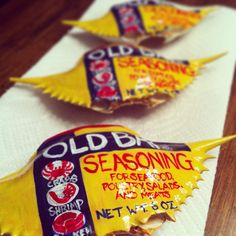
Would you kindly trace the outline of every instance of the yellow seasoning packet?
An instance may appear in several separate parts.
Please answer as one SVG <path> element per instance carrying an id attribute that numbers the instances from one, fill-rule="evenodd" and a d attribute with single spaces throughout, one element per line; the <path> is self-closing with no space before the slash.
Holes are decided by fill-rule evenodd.
<path id="1" fill-rule="evenodd" d="M 100 18 L 86 21 L 64 20 L 63 24 L 79 27 L 95 35 L 102 37 L 111 42 L 127 42 L 136 45 L 151 37 L 161 38 L 165 42 L 169 42 L 178 37 L 184 34 L 193 27 L 201 22 L 208 14 L 216 9 L 216 7 L 204 7 L 193 10 L 188 10 L 178 7 L 172 3 L 168 2 L 168 3 L 150 0 L 143 0 L 139 1 L 131 1 L 121 4 L 114 5 L 105 15 Z"/>
<path id="2" fill-rule="evenodd" d="M 13 235 L 42 236 L 73 236 L 77 235 L 98 236 L 128 234 L 136 235 L 142 233 L 151 234 L 166 221 L 175 221 L 175 212 L 180 209 L 180 205 L 186 202 L 186 198 L 192 195 L 193 189 L 198 188 L 197 181 L 202 180 L 201 173 L 207 169 L 203 163 L 206 159 L 213 157 L 205 152 L 215 147 L 236 138 L 236 135 L 223 138 L 192 143 L 177 143 L 155 142 L 142 138 L 135 132 L 125 127 L 116 125 L 98 125 L 77 128 L 57 135 L 45 141 L 39 148 L 29 163 L 22 169 L 0 180 L 0 234 L 9 233 Z"/>
<path id="3" fill-rule="evenodd" d="M 187 86 L 194 80 L 202 66 L 221 57 L 224 53 L 213 56 L 209 58 L 194 60 L 168 60 L 158 55 L 156 51 L 151 50 L 140 47 L 136 47 L 126 44 L 117 44 L 94 49 L 88 52 L 82 57 L 77 65 L 71 70 L 64 73 L 44 77 L 32 78 L 11 78 L 12 81 L 31 84 L 58 99 L 98 111 L 109 114 L 121 106 L 136 104 L 142 104 L 149 107 L 153 107 L 165 102 Z"/>

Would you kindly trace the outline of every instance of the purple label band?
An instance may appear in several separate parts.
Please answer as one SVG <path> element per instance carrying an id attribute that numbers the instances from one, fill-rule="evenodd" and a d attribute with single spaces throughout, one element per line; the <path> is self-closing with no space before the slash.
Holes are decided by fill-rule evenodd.
<path id="1" fill-rule="evenodd" d="M 96 51 L 95 53 L 89 53 L 85 55 L 84 59 L 85 67 L 86 67 L 88 86 L 89 88 L 92 101 L 101 101 L 99 100 L 105 99 L 111 101 L 116 101 L 121 100 L 121 96 L 119 87 L 115 72 L 113 63 L 111 58 L 105 53 L 102 58 L 99 59 L 99 54 L 96 55 Z"/>
<path id="2" fill-rule="evenodd" d="M 120 34 L 120 35 L 124 35 L 134 33 L 134 34 L 138 33 L 142 33 L 145 31 L 143 26 L 141 14 L 140 14 L 137 6 L 133 5 L 133 6 L 126 4 L 122 5 L 114 6 L 111 10 L 115 18 L 119 28 Z"/>

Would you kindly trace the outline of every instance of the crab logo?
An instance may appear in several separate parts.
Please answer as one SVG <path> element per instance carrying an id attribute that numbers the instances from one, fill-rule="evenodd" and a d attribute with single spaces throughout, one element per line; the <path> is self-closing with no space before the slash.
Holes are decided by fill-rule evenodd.
<path id="1" fill-rule="evenodd" d="M 124 16 L 125 15 L 132 14 L 133 13 L 133 9 L 129 7 L 122 7 L 118 10 L 120 15 Z"/>
<path id="2" fill-rule="evenodd" d="M 96 60 L 98 61 L 93 61 L 90 65 L 90 70 L 94 72 L 101 71 L 99 72 L 103 71 L 110 66 L 110 62 L 107 60 Z"/>
<path id="3" fill-rule="evenodd" d="M 66 183 L 64 184 L 58 185 L 49 190 L 47 194 L 47 199 L 49 204 L 54 206 L 58 206 L 66 204 L 72 201 L 77 195 L 79 191 L 79 187 L 76 185 L 72 183 Z"/>
<path id="4" fill-rule="evenodd" d="M 63 160 L 59 160 L 57 161 L 51 162 L 45 166 L 43 170 L 42 171 L 42 176 L 46 179 L 50 181 L 56 180 L 56 179 L 61 177 L 65 177 L 71 174 L 74 168 L 74 164 L 71 162 Z"/>

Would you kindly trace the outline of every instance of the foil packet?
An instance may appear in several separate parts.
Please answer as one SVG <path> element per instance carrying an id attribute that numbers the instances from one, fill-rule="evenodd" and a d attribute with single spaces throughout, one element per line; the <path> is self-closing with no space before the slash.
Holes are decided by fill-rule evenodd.
<path id="1" fill-rule="evenodd" d="M 81 236 L 130 235 L 151 234 L 166 221 L 175 221 L 175 213 L 180 210 L 180 206 L 186 202 L 186 198 L 192 195 L 193 189 L 198 188 L 197 181 L 202 180 L 201 173 L 207 169 L 203 164 L 205 160 L 213 157 L 205 152 L 215 147 L 236 138 L 235 136 L 191 143 L 177 143 L 155 142 L 142 138 L 135 132 L 125 127 L 116 125 L 99 125 L 82 127 L 59 134 L 47 140 L 40 146 L 27 165 L 18 171 L 0 180 L 0 235 L 7 233 L 16 236 L 64 236 Z"/>
<path id="2" fill-rule="evenodd" d="M 170 42 L 176 38 L 181 36 L 187 32 L 202 21 L 208 14 L 216 9 L 216 7 L 204 7 L 193 10 L 187 10 L 183 7 L 181 8 L 169 2 L 164 2 L 149 0 L 142 0 L 140 1 L 132 1 L 112 6 L 110 10 L 105 15 L 100 18 L 86 21 L 64 20 L 62 24 L 78 27 L 88 32 L 106 39 L 107 41 L 114 42 L 124 42 L 136 45 L 140 44 L 149 38 L 157 38 L 156 43 L 157 44 Z"/>
<path id="3" fill-rule="evenodd" d="M 30 78 L 11 78 L 11 81 L 22 83 L 31 84 L 47 93 L 52 97 L 77 105 L 104 113 L 110 113 L 122 106 L 137 104 L 141 104 L 150 107 L 154 107 L 167 101 L 189 85 L 195 78 L 199 74 L 199 70 L 206 64 L 219 58 L 226 53 L 222 53 L 208 58 L 193 60 L 169 60 L 157 54 L 156 51 L 147 49 L 143 47 L 136 47 L 126 44 L 119 44 L 101 47 L 91 50 L 84 55 L 73 69 L 64 73 L 52 75 L 44 77 Z"/>

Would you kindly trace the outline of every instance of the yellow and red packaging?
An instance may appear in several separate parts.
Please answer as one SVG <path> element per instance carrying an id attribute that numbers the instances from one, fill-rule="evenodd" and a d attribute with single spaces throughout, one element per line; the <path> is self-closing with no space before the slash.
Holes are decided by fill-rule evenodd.
<path id="1" fill-rule="evenodd" d="M 113 42 L 124 42 L 136 45 L 149 38 L 155 37 L 161 39 L 162 42 L 169 42 L 183 35 L 203 20 L 208 14 L 216 9 L 216 7 L 203 7 L 192 10 L 186 10 L 186 8 L 177 6 L 175 4 L 168 2 L 163 2 L 152 0 L 144 0 L 142 1 L 132 1 L 112 6 L 110 10 L 103 16 L 100 18 L 86 21 L 66 20 L 62 22 L 65 24 L 81 28 L 88 32 L 100 37 L 104 38 L 108 41 Z M 156 45 L 157 47 L 161 40 L 156 40 Z"/>
<path id="2" fill-rule="evenodd" d="M 219 58 L 225 54 L 223 53 L 207 58 L 195 60 L 169 60 L 159 55 L 156 51 L 147 49 L 143 47 L 135 47 L 128 44 L 116 44 L 93 49 L 85 54 L 74 68 L 64 73 L 44 77 L 32 78 L 11 78 L 12 81 L 23 83 L 31 84 L 49 94 L 57 99 L 105 113 L 111 113 L 119 107 L 134 104 L 142 104 L 148 107 L 153 107 L 165 102 L 174 96 L 189 85 L 195 78 L 198 74 L 200 69 L 206 64 Z"/>
<path id="3" fill-rule="evenodd" d="M 97 125 L 77 128 L 57 135 L 47 140 L 40 146 L 27 165 L 18 171 L 0 180 L 0 231 L 1 235 L 8 233 L 12 235 L 43 236 L 73 236 L 77 235 L 100 236 L 122 234 L 136 234 L 144 233 L 150 235 L 166 221 L 175 221 L 175 213 L 180 210 L 181 204 L 185 203 L 187 197 L 191 196 L 193 189 L 198 188 L 197 181 L 202 180 L 201 173 L 207 169 L 204 165 L 204 160 L 213 157 L 205 152 L 235 138 L 234 136 L 191 143 L 172 143 L 151 141 L 141 137 L 135 132 L 125 127 L 117 125 Z"/>

